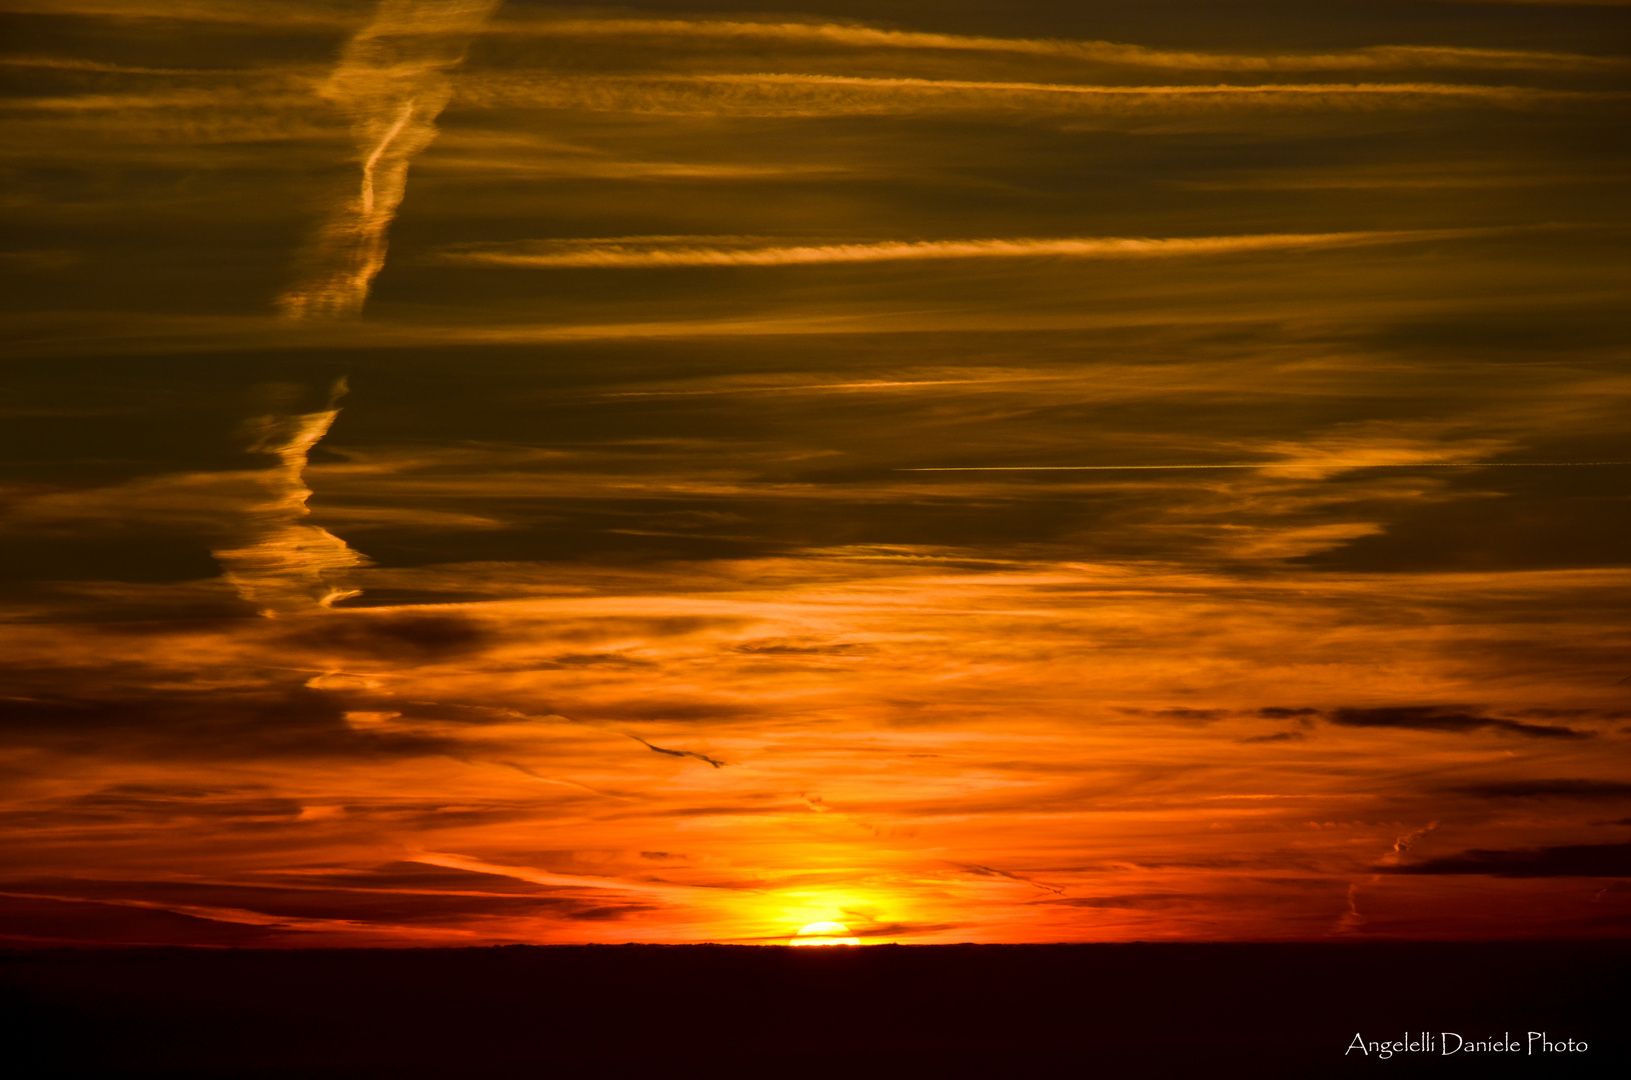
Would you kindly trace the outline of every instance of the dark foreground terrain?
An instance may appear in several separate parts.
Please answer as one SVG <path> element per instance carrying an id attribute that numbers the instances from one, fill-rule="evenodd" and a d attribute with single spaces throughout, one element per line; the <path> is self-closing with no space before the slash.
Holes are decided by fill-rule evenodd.
<path id="1" fill-rule="evenodd" d="M 492 1078 L 574 1076 L 1081 1076 L 1085 1077 L 1622 1076 L 1626 1073 L 1631 945 L 1570 944 L 894 946 L 809 949 L 719 946 L 600 946 L 378 951 L 52 950 L 0 954 L 0 1003 L 7 1027 L 6 1072 L 19 1077 Z M 1391 1041 L 1432 1033 L 1433 1052 L 1407 1051 L 1386 1059 L 1349 1050 L 1354 1038 Z M 1478 1042 L 1510 1033 L 1518 1050 L 1442 1053 L 1444 1031 Z M 1586 1051 L 1526 1049 L 1530 1031 L 1586 1043 Z"/>

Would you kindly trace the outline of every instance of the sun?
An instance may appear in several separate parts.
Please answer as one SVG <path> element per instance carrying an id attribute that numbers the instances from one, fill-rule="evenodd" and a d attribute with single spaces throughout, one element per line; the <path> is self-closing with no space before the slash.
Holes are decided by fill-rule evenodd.
<path id="1" fill-rule="evenodd" d="M 844 924 L 830 921 L 809 923 L 797 931 L 797 935 L 790 941 L 790 945 L 797 946 L 860 945 L 859 939 L 849 935 L 848 928 Z"/>

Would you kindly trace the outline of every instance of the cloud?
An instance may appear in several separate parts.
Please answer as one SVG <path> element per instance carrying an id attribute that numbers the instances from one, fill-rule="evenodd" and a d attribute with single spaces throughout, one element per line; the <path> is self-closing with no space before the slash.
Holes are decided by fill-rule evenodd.
<path id="1" fill-rule="evenodd" d="M 310 512 L 305 502 L 313 492 L 305 485 L 304 474 L 310 450 L 322 439 L 339 413 L 334 403 L 347 389 L 343 378 L 330 391 L 329 409 L 305 414 L 261 416 L 251 426 L 258 436 L 249 449 L 276 457 L 278 464 L 259 475 L 265 496 L 251 507 L 244 543 L 211 552 L 224 568 L 228 580 L 244 599 L 256 604 L 267 617 L 331 606 L 335 602 L 358 594 L 342 584 L 345 572 L 366 563 L 366 559 L 328 531 L 302 521 Z"/>
<path id="2" fill-rule="evenodd" d="M 657 746 L 637 736 L 631 734 L 627 736 L 656 753 L 677 757 L 690 757 L 704 762 L 716 769 L 723 768 L 727 763 L 697 752 L 673 749 Z"/>
<path id="3" fill-rule="evenodd" d="M 1454 855 L 1406 865 L 1376 867 L 1377 872 L 1410 875 L 1486 875 L 1508 878 L 1594 877 L 1631 877 L 1631 843 L 1574 845 L 1508 850 L 1473 849 Z"/>
<path id="4" fill-rule="evenodd" d="M 1258 251 L 1311 250 L 1417 242 L 1481 235 L 1484 230 L 1402 230 L 1393 231 L 1161 238 L 1115 237 L 1023 238 L 922 241 L 892 241 L 794 246 L 763 246 L 745 242 L 728 246 L 717 244 L 717 238 L 639 238 L 569 241 L 540 241 L 461 247 L 442 251 L 435 261 L 456 265 L 532 268 L 582 267 L 767 266 L 917 260 L 1054 257 L 1104 259 L 1216 255 Z M 713 244 L 689 242 L 715 240 Z"/>
<path id="5" fill-rule="evenodd" d="M 353 6 L 340 0 L 7 0 L 8 12 L 55 16 L 106 17 L 117 19 L 160 19 L 165 20 L 234 23 L 250 26 L 271 26 L 286 30 L 292 27 L 326 29 L 351 25 Z"/>
<path id="6" fill-rule="evenodd" d="M 301 686 L 274 685 L 134 688 L 99 685 L 94 692 L 13 698 L 5 703 L 0 739 L 12 747 L 31 747 L 77 756 L 123 755 L 128 760 L 236 760 L 289 757 L 386 758 L 440 754 L 460 750 L 463 742 L 443 731 L 396 727 L 360 732 L 344 721 L 344 704 L 331 695 Z M 181 802 L 185 812 L 211 813 L 211 800 Z M 108 670 L 85 671 L 86 679 L 107 683 Z M 70 675 L 60 668 L 54 674 L 58 680 Z"/>
<path id="7" fill-rule="evenodd" d="M 585 889 L 620 891 L 633 894 L 675 899 L 694 897 L 696 890 L 690 887 L 650 881 L 626 881 L 590 875 L 572 875 L 548 872 L 531 867 L 490 863 L 477 858 L 448 853 L 425 852 L 414 855 L 411 861 L 427 865 L 501 876 L 537 884 Z"/>
<path id="8" fill-rule="evenodd" d="M 413 158 L 436 138 L 435 120 L 453 94 L 445 72 L 462 61 L 469 38 L 479 28 L 499 0 L 382 0 L 373 21 L 350 39 L 321 93 L 351 116 L 353 134 L 362 157 L 358 195 L 335 208 L 305 256 L 306 265 L 299 281 L 277 301 L 289 318 L 333 318 L 360 314 L 371 283 L 385 263 L 387 230 L 405 193 L 409 166 Z"/>
<path id="9" fill-rule="evenodd" d="M 1446 789 L 1455 793 L 1490 799 L 1536 798 L 1599 799 L 1631 798 L 1631 783 L 1606 780 L 1574 778 L 1549 778 L 1486 782 Z"/>
<path id="10" fill-rule="evenodd" d="M 1439 826 L 1439 822 L 1435 821 L 1397 838 L 1393 845 L 1393 854 L 1402 855 L 1408 852 L 1411 846 L 1422 837 L 1433 831 Z"/>
<path id="11" fill-rule="evenodd" d="M 482 872 L 399 861 L 378 867 L 310 874 L 262 875 L 263 881 L 191 880 L 41 877 L 0 881 L 0 905 L 12 939 L 106 940 L 122 944 L 179 942 L 295 945 L 338 936 L 364 944 L 399 944 L 409 940 L 462 943 L 472 922 L 507 928 L 519 939 L 526 940 L 525 926 L 543 921 L 615 921 L 658 909 L 647 899 L 618 900 Z M 203 920 L 204 927 L 184 920 Z"/>
<path id="12" fill-rule="evenodd" d="M 541 137 L 455 128 L 438 137 L 438 153 L 416 164 L 419 176 L 454 177 L 467 182 L 487 182 L 505 176 L 533 179 L 586 178 L 650 181 L 808 181 L 841 179 L 858 171 L 842 163 L 779 161 L 737 163 L 714 160 L 655 160 L 625 157 L 597 149 Z M 692 150 L 714 150 L 710 146 Z"/>
<path id="13" fill-rule="evenodd" d="M 1057 886 L 1038 881 L 1031 877 L 1017 874 L 980 864 L 966 863 L 957 863 L 958 868 L 967 873 L 979 876 L 1001 878 L 1028 885 L 1055 894 L 1061 894 L 1065 891 Z"/>
<path id="14" fill-rule="evenodd" d="M 1363 708 L 1338 708 L 1326 714 L 1328 720 L 1338 726 L 1362 728 L 1396 728 L 1423 731 L 1458 732 L 1491 730 L 1533 738 L 1554 739 L 1582 739 L 1592 737 L 1592 733 L 1561 726 L 1531 724 L 1484 715 L 1468 707 L 1460 706 L 1387 706 Z"/>
<path id="15" fill-rule="evenodd" d="M 1100 909 L 1161 909 L 1192 904 L 1203 898 L 1192 895 L 1156 893 L 1152 894 L 1127 894 L 1089 897 L 1064 897 L 1034 901 L 1034 903 L 1077 908 Z"/>
<path id="16" fill-rule="evenodd" d="M 220 784 L 215 787 L 158 783 L 114 783 L 81 794 L 50 800 L 39 800 L 31 807 L 0 811 L 0 820 L 8 830 L 54 825 L 59 828 L 100 830 L 105 837 L 111 831 L 151 829 L 183 824 L 234 833 L 275 828 L 298 820 L 304 809 L 300 801 L 278 793 L 265 785 Z"/>
<path id="17" fill-rule="evenodd" d="M 288 645 L 322 654 L 338 653 L 384 660 L 400 660 L 409 657 L 422 661 L 443 659 L 479 651 L 493 643 L 495 638 L 487 625 L 464 614 L 412 613 L 397 613 L 388 608 L 380 610 L 335 610 L 326 618 L 303 627 L 285 639 Z"/>
<path id="18" fill-rule="evenodd" d="M 1243 170 L 1211 179 L 1180 180 L 1172 182 L 1177 189 L 1189 191 L 1395 191 L 1468 190 L 1529 187 L 1624 184 L 1629 176 L 1617 166 L 1587 165 L 1565 172 L 1545 168 L 1543 163 L 1508 163 L 1491 160 L 1474 164 L 1446 163 L 1428 166 L 1413 163 L 1370 166 L 1349 163 L 1337 168 L 1280 169 L 1252 172 Z"/>
<path id="19" fill-rule="evenodd" d="M 1172 707 L 1161 709 L 1127 708 L 1120 710 L 1130 715 L 1155 717 L 1188 725 L 1204 725 L 1212 723 L 1230 714 L 1228 709 L 1199 709 L 1188 707 Z"/>
<path id="20" fill-rule="evenodd" d="M 1036 113 L 1099 113 L 1148 115 L 1228 109 L 1415 109 L 1481 105 L 1514 108 L 1611 98 L 1597 92 L 1516 86 L 1427 82 L 1169 85 L 1142 86 L 856 76 L 794 73 L 539 76 L 479 72 L 459 79 L 459 100 L 470 106 L 558 109 L 664 115 L 798 117 L 918 113 L 935 110 L 1015 110 Z"/>
<path id="21" fill-rule="evenodd" d="M 191 946 L 241 947 L 263 946 L 277 939 L 276 931 L 267 926 L 207 917 L 203 912 L 179 912 L 157 905 L 112 901 L 83 900 L 67 896 L 10 895 L 0 889 L 0 940 L 33 946 L 75 944 L 118 946 L 182 945 Z"/>
<path id="22" fill-rule="evenodd" d="M 1480 68 L 1485 69 L 1598 70 L 1625 66 L 1622 58 L 1539 51 L 1438 46 L 1378 46 L 1334 52 L 1239 54 L 1155 49 L 1117 42 L 1008 38 L 883 29 L 863 25 L 814 22 L 652 19 L 513 19 L 493 25 L 493 33 L 528 33 L 566 38 L 646 38 L 664 42 L 686 37 L 763 41 L 869 49 L 925 50 L 1042 56 L 1110 65 L 1210 71 L 1297 71 L 1416 67 Z"/>
<path id="23" fill-rule="evenodd" d="M 185 76 L 231 75 L 240 77 L 246 73 L 242 70 L 230 68 L 158 68 L 108 63 L 75 58 L 13 56 L 0 58 L 0 66 L 41 68 L 63 71 L 126 75 Z"/>

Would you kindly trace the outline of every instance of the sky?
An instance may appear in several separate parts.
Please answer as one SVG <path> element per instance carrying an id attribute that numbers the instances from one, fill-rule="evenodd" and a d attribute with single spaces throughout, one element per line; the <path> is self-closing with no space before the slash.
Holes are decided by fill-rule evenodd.
<path id="1" fill-rule="evenodd" d="M 0 942 L 6 945 L 421 946 L 640 941 L 782 943 L 821 921 L 864 943 L 1623 938 L 1631 919 L 1631 372 L 1626 351 L 1631 9 L 1626 3 L 925 0 L 550 5 L 512 0 L 2 0 L 5 387 L 0 393 Z"/>

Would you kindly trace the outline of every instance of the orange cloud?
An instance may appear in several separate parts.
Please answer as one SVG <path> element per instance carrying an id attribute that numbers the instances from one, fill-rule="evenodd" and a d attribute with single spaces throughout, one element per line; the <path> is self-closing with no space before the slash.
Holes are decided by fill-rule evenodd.
<path id="1" fill-rule="evenodd" d="M 382 0 L 374 20 L 350 39 L 321 93 L 353 117 L 353 134 L 362 155 L 359 194 L 335 210 L 308 253 L 309 264 L 301 280 L 279 299 L 279 305 L 290 318 L 353 316 L 360 313 L 371 282 L 384 265 L 387 230 L 405 193 L 409 164 L 438 134 L 434 121 L 452 95 L 444 72 L 461 61 L 468 40 L 495 7 L 498 0 Z"/>

